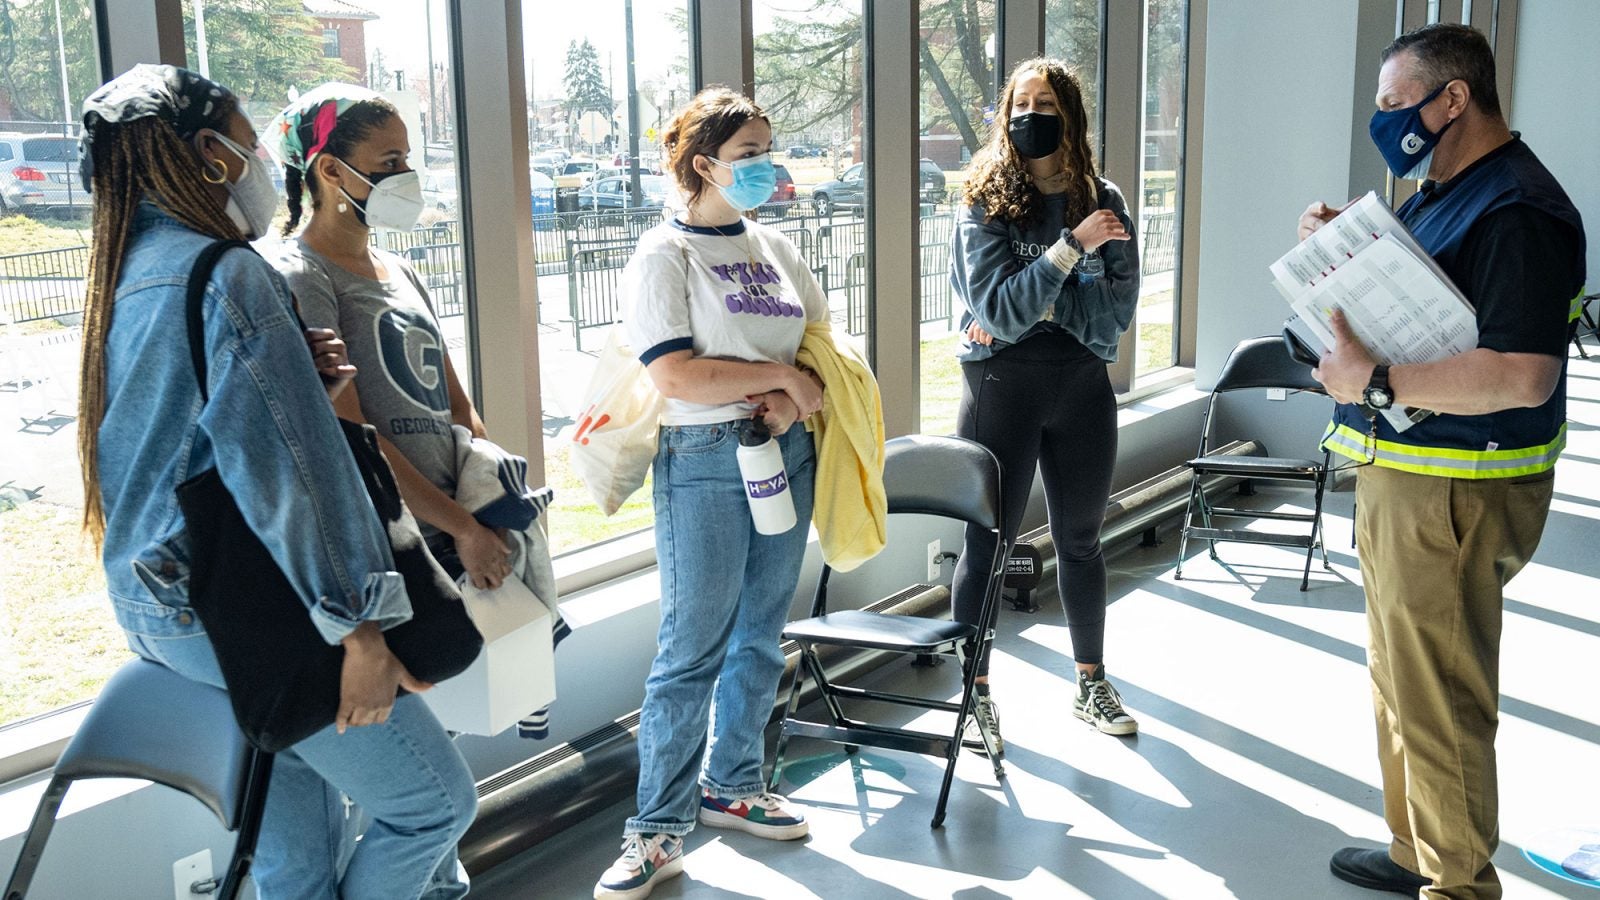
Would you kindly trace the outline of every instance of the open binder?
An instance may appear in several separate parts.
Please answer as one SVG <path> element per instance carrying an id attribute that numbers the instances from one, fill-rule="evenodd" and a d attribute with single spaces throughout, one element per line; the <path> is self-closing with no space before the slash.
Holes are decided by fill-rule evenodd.
<path id="1" fill-rule="evenodd" d="M 1371 191 L 1270 266 L 1274 284 L 1294 311 L 1284 329 L 1319 356 L 1336 342 L 1330 322 L 1334 309 L 1341 309 L 1357 337 L 1381 364 L 1394 365 L 1433 362 L 1476 348 L 1478 337 L 1474 308 L 1380 198 Z M 1426 410 L 1395 407 L 1381 412 L 1396 431 L 1403 431 L 1432 413 Z"/>

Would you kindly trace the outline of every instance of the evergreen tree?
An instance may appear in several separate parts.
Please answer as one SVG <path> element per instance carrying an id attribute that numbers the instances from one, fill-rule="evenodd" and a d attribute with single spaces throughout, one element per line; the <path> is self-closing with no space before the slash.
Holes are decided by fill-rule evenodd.
<path id="1" fill-rule="evenodd" d="M 575 133 L 579 120 L 585 112 L 592 111 L 600 112 L 609 122 L 614 110 L 614 104 L 599 64 L 598 53 L 590 41 L 586 37 L 581 44 L 575 41 L 570 42 L 565 61 L 565 71 L 563 77 L 565 96 L 563 107 L 566 111 L 569 133 Z"/>

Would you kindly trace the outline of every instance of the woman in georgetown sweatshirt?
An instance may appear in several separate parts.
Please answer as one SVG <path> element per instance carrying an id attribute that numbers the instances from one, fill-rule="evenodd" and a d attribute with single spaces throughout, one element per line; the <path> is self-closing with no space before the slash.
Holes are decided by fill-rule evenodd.
<path id="1" fill-rule="evenodd" d="M 1014 540 L 1023 518 L 1036 467 L 1041 471 L 1057 560 L 1057 575 L 1078 671 L 1074 715 L 1105 733 L 1123 735 L 1138 730 L 1105 675 L 1103 655 L 1107 578 L 1099 537 L 1110 492 L 1117 437 L 1115 400 L 1105 366 L 1116 359 L 1118 341 L 1132 319 L 1141 287 L 1137 248 L 1122 192 L 1095 172 L 1080 82 L 1064 62 L 1041 58 L 1020 63 L 1007 82 L 988 144 L 975 156 L 964 194 L 969 207 L 956 224 L 952 252 L 952 285 L 966 307 L 961 320 L 967 336 L 960 352 L 964 385 L 956 432 L 991 449 L 1002 463 L 1006 540 Z M 970 526 L 953 585 L 953 616 L 976 624 L 984 594 L 984 560 L 992 558 L 994 535 Z M 963 742 L 979 753 L 986 752 L 978 728 L 988 727 L 997 750 L 1003 752 L 995 705 L 989 695 L 986 652 L 980 662 L 978 705 Z"/>

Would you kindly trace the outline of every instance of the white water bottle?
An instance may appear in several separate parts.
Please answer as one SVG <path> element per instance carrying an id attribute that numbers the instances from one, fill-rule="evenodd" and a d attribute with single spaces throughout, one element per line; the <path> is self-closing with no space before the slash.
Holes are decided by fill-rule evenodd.
<path id="1" fill-rule="evenodd" d="M 797 519 L 779 442 L 773 438 L 763 420 L 755 419 L 741 434 L 736 454 L 754 524 L 759 534 L 772 535 L 785 533 L 796 525 Z"/>

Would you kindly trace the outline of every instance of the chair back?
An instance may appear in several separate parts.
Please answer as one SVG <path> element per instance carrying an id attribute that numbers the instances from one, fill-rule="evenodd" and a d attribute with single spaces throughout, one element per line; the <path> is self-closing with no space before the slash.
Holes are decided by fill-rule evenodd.
<path id="1" fill-rule="evenodd" d="M 229 830 L 238 830 L 255 753 L 237 726 L 228 696 L 223 690 L 190 680 L 160 665 L 140 658 L 123 665 L 104 687 L 58 761 L 55 774 L 70 779 L 120 777 L 147 780 L 187 793 L 208 807 Z"/>
<path id="2" fill-rule="evenodd" d="M 889 440 L 885 446 L 884 483 L 889 514 L 915 513 L 948 517 L 989 529 L 999 529 L 1002 523 L 1000 476 L 1000 463 L 991 451 L 976 442 L 953 436 L 909 435 Z"/>
<path id="3" fill-rule="evenodd" d="M 1325 393 L 1325 388 L 1311 375 L 1313 369 L 1291 358 L 1280 334 L 1247 339 L 1237 344 L 1225 363 L 1213 389 L 1214 394 L 1246 389 L 1282 388 L 1320 393 Z"/>

